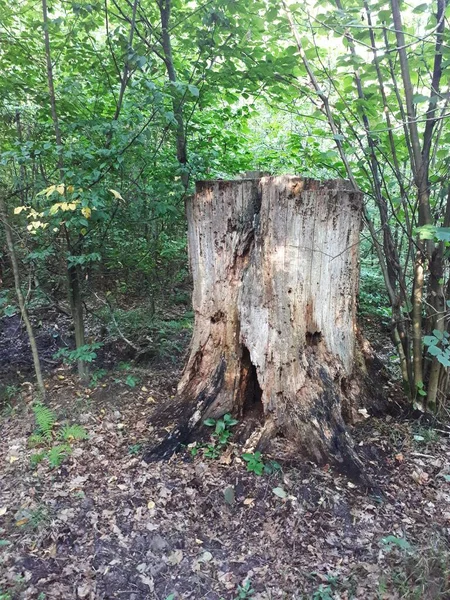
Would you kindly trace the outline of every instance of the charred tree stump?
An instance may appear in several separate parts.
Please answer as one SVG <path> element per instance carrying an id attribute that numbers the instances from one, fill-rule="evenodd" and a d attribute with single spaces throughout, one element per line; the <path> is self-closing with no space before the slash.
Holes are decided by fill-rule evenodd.
<path id="1" fill-rule="evenodd" d="M 259 410 L 263 417 L 260 445 L 279 433 L 317 461 L 334 461 L 355 476 L 360 474 L 362 465 L 354 450 L 342 416 L 343 405 L 348 406 L 359 387 L 355 386 L 356 309 L 359 274 L 359 238 L 362 209 L 362 194 L 349 188 L 348 182 L 338 180 L 323 182 L 289 176 L 197 182 L 196 194 L 187 206 L 189 252 L 194 283 L 193 302 L 195 323 L 189 359 L 179 384 L 177 399 L 167 410 L 166 418 L 175 424 L 171 433 L 153 451 L 153 456 L 169 456 L 180 443 L 187 443 L 194 430 L 208 417 L 216 418 L 228 412 L 244 419 L 248 411 Z"/>

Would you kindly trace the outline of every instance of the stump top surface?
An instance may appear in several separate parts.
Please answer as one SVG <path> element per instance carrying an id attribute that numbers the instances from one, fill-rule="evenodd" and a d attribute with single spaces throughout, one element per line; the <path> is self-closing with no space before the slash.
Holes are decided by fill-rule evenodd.
<path id="1" fill-rule="evenodd" d="M 318 180 L 313 178 L 308 178 L 297 175 L 282 175 L 280 176 L 263 176 L 241 177 L 234 179 L 222 179 L 220 178 L 208 180 L 198 180 L 196 183 L 196 191 L 200 192 L 205 188 L 215 185 L 219 185 L 226 187 L 239 183 L 261 181 L 262 183 L 272 181 L 275 183 L 284 184 L 289 183 L 293 184 L 297 183 L 301 184 L 301 191 L 324 189 L 336 190 L 363 194 L 358 190 L 353 189 L 349 180 L 343 179 Z"/>

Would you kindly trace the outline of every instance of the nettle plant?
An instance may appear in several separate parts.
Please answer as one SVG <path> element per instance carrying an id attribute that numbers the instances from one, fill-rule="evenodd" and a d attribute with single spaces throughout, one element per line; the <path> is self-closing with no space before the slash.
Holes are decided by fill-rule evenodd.
<path id="1" fill-rule="evenodd" d="M 48 407 L 38 402 L 33 405 L 32 409 L 34 414 L 36 426 L 34 433 L 28 438 L 28 444 L 34 448 L 40 448 L 40 450 L 31 456 L 31 465 L 35 467 L 46 458 L 52 468 L 57 468 L 69 456 L 72 451 L 71 444 L 75 441 L 87 439 L 88 435 L 84 428 L 76 424 L 57 427 L 58 425 L 55 413 Z"/>

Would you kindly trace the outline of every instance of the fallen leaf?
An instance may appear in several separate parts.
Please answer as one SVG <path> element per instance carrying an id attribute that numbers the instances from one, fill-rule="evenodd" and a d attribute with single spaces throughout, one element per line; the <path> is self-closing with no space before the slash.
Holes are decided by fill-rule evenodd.
<path id="1" fill-rule="evenodd" d="M 176 565 L 180 563 L 181 562 L 183 558 L 183 554 L 182 550 L 176 550 L 170 554 L 167 560 L 168 563 L 172 565 Z"/>
<path id="2" fill-rule="evenodd" d="M 275 495 L 283 499 L 287 497 L 287 493 L 286 492 L 283 488 L 279 487 L 277 487 L 272 490 Z"/>
<path id="3" fill-rule="evenodd" d="M 229 505 L 233 505 L 235 500 L 235 493 L 234 488 L 233 486 L 229 486 L 225 488 L 224 492 L 224 496 L 225 500 Z"/>
<path id="4" fill-rule="evenodd" d="M 250 505 L 254 502 L 254 498 L 246 498 L 243 503 L 245 504 L 243 505 Z"/>
<path id="5" fill-rule="evenodd" d="M 7 511 L 7 507 L 0 507 L 0 516 L 1 516 L 5 515 Z"/>
<path id="6" fill-rule="evenodd" d="M 200 560 L 204 562 L 208 562 L 212 560 L 213 559 L 213 555 L 208 551 L 205 551 L 202 555 Z"/>

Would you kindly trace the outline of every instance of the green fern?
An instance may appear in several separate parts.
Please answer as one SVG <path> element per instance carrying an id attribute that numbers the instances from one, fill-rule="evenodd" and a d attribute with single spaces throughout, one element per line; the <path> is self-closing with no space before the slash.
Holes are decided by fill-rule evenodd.
<path id="1" fill-rule="evenodd" d="M 66 441 L 77 440 L 82 440 L 87 439 L 88 436 L 86 430 L 79 425 L 75 424 L 73 425 L 66 425 L 59 431 L 58 437 Z"/>
<path id="2" fill-rule="evenodd" d="M 29 436 L 28 443 L 30 447 L 35 447 L 40 446 L 46 444 L 47 441 L 41 433 L 35 433 Z"/>
<path id="3" fill-rule="evenodd" d="M 56 415 L 52 410 L 41 403 L 35 403 L 32 408 L 35 418 L 37 429 L 36 434 L 42 436 L 46 442 L 51 442 L 52 438 L 53 428 L 56 422 Z"/>
<path id="4" fill-rule="evenodd" d="M 42 462 L 46 456 L 46 453 L 47 452 L 44 451 L 34 454 L 30 457 L 30 463 L 33 468 L 35 468 L 38 464 Z"/>
<path id="5" fill-rule="evenodd" d="M 48 451 L 47 456 L 49 462 L 52 468 L 56 468 L 60 466 L 65 459 L 70 454 L 72 450 L 69 444 L 62 444 L 54 446 Z"/>

